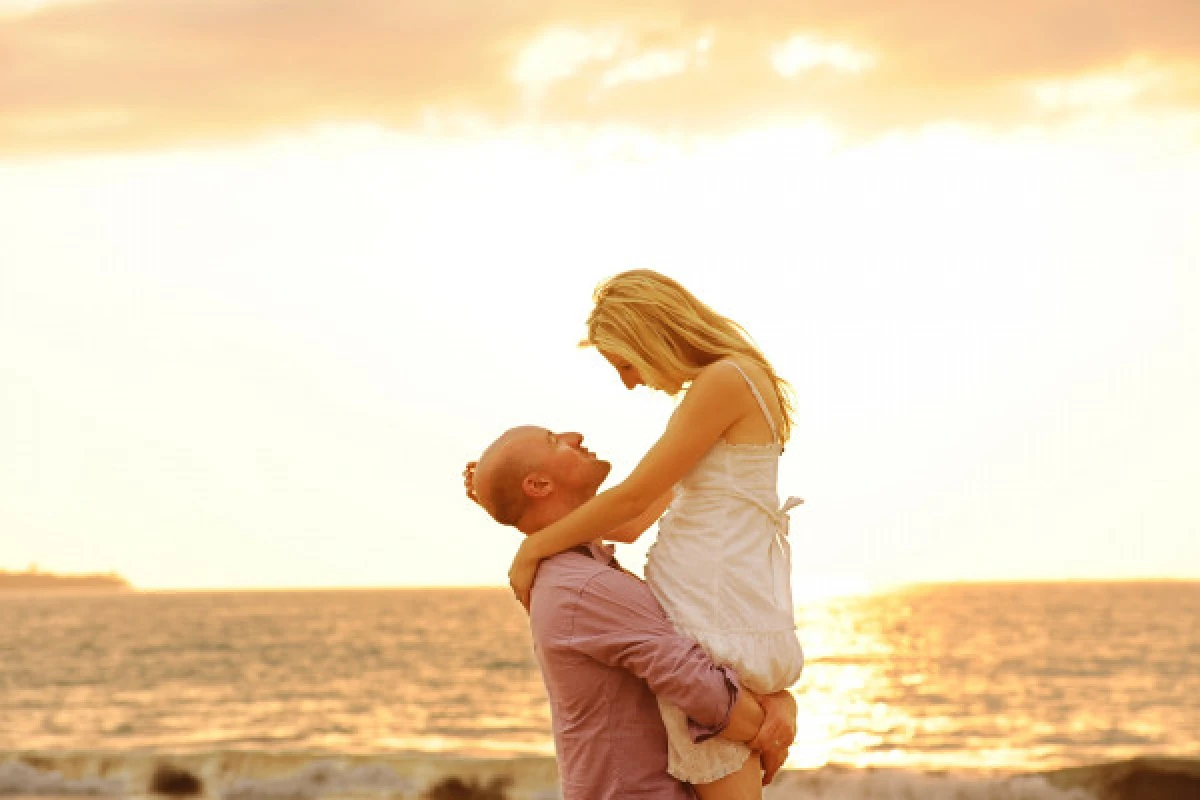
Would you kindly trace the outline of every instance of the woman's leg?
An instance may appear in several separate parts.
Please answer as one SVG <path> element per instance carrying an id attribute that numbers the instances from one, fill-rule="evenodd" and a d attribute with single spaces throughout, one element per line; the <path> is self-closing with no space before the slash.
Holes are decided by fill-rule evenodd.
<path id="1" fill-rule="evenodd" d="M 713 782 L 704 784 L 694 784 L 694 789 L 701 800 L 762 800 L 762 773 L 760 757 L 757 753 L 751 753 L 744 764 L 739 770 Z"/>

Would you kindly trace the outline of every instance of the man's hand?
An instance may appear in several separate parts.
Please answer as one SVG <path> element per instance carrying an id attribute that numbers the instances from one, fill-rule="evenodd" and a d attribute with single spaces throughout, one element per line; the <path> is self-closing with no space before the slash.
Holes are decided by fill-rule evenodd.
<path id="1" fill-rule="evenodd" d="M 749 744 L 750 749 L 764 753 L 764 768 L 767 754 L 782 751 L 785 759 L 787 750 L 795 739 L 798 708 L 794 697 L 787 690 L 755 697 L 764 710 L 765 716 L 763 723 L 754 739 Z"/>
<path id="2" fill-rule="evenodd" d="M 766 695 L 755 696 L 764 711 L 765 717 L 763 723 L 754 739 L 748 744 L 751 749 L 759 752 L 764 773 L 762 783 L 763 787 L 770 784 L 787 759 L 789 748 L 795 739 L 798 708 L 793 695 L 787 690 Z"/>

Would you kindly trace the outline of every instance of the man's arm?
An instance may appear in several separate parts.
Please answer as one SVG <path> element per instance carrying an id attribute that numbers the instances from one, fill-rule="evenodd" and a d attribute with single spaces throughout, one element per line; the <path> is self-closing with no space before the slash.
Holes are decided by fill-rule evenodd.
<path id="1" fill-rule="evenodd" d="M 681 708 L 693 723 L 693 734 L 705 739 L 727 730 L 733 724 L 740 740 L 751 740 L 764 719 L 762 709 L 750 693 L 744 691 L 732 670 L 716 665 L 696 642 L 676 632 L 650 590 L 639 579 L 615 569 L 606 569 L 592 576 L 581 590 L 579 606 L 574 615 L 570 647 L 603 663 L 625 669 L 645 681 L 653 693 Z"/>
<path id="2" fill-rule="evenodd" d="M 720 737 L 731 741 L 747 743 L 755 739 L 765 719 L 765 710 L 752 693 L 747 691 L 740 691 L 729 718 L 729 723 L 720 733 Z M 710 737 L 703 732 L 692 730 L 698 742 Z"/>
<path id="3" fill-rule="evenodd" d="M 624 668 L 646 681 L 651 691 L 681 708 L 689 718 L 689 729 L 695 742 L 717 737 L 748 743 L 753 750 L 761 749 L 765 785 L 769 784 L 786 759 L 788 748 L 795 736 L 796 702 L 788 691 L 758 697 L 742 688 L 735 673 L 713 663 L 698 643 L 676 632 L 650 590 L 633 576 L 614 570 L 606 570 L 591 578 L 581 592 L 579 607 L 575 613 L 571 644 L 576 650 L 611 666 Z M 770 733 L 771 742 L 762 740 L 762 733 Z"/>

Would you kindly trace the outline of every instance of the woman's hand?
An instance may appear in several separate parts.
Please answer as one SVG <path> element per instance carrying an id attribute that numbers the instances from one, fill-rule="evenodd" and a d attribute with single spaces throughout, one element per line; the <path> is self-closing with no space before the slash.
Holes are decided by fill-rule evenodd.
<path id="1" fill-rule="evenodd" d="M 531 591 L 541 559 L 529 553 L 528 543 L 528 537 L 519 548 L 508 573 L 511 587 L 517 599 L 528 612 L 530 608 Z"/>

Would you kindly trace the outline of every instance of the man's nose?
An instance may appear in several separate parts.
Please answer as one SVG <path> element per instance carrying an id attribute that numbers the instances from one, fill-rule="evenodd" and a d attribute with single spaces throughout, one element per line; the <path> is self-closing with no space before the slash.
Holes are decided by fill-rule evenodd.
<path id="1" fill-rule="evenodd" d="M 563 435 L 572 446 L 577 448 L 582 445 L 583 435 L 577 432 L 569 432 Z"/>

